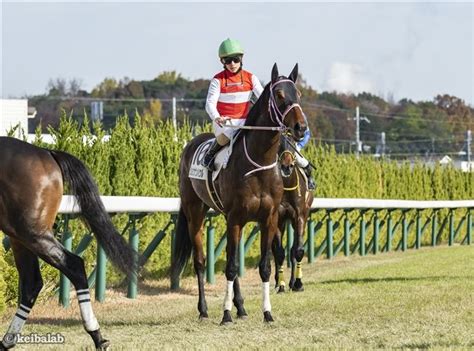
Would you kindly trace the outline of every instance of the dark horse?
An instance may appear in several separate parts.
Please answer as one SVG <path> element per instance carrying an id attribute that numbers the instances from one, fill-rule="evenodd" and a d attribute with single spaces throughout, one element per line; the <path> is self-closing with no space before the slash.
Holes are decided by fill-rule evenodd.
<path id="1" fill-rule="evenodd" d="M 102 337 L 98 323 L 91 306 L 88 283 L 83 259 L 67 250 L 55 239 L 52 228 L 62 199 L 64 183 L 68 183 L 70 192 L 75 195 L 83 216 L 108 256 L 115 265 L 129 276 L 134 270 L 136 260 L 135 254 L 115 229 L 101 201 L 97 187 L 83 163 L 71 155 L 64 152 L 44 149 L 13 138 L 0 137 L 0 230 L 9 236 L 20 282 L 20 303 L 2 343 L 0 343 L 0 350 L 6 350 L 16 345 L 16 337 L 21 331 L 43 285 L 39 264 L 38 257 L 59 270 L 70 280 L 75 287 L 85 330 L 90 334 L 97 349 L 106 349 L 110 343 Z"/>
<path id="2" fill-rule="evenodd" d="M 270 266 L 270 252 L 273 239 L 278 229 L 278 209 L 283 193 L 282 179 L 276 165 L 277 152 L 279 148 L 281 131 L 288 128 L 297 140 L 302 138 L 307 127 L 304 115 L 299 104 L 299 95 L 295 84 L 299 67 L 295 66 L 288 78 L 279 76 L 276 64 L 272 68 L 271 82 L 267 84 L 262 94 L 249 113 L 245 126 L 257 128 L 242 131 L 233 145 L 233 153 L 226 168 L 222 170 L 216 181 L 216 187 L 223 205 L 223 210 L 227 223 L 227 261 L 225 273 L 227 280 L 227 289 L 224 301 L 224 312 L 221 324 L 232 323 L 232 318 L 230 312 L 234 303 L 237 309 L 237 316 L 242 318 L 247 315 L 244 306 L 237 275 L 238 269 L 237 249 L 243 226 L 250 221 L 259 222 L 261 233 L 261 256 L 259 266 L 259 272 L 262 280 L 263 298 L 262 307 L 265 321 L 272 322 L 269 292 Z M 202 241 L 202 228 L 205 215 L 210 207 L 216 207 L 208 194 L 205 181 L 188 177 L 190 166 L 194 153 L 200 144 L 214 136 L 208 133 L 199 135 L 189 142 L 183 151 L 180 164 L 180 190 L 181 204 L 177 226 L 174 258 L 172 264 L 172 275 L 174 280 L 179 276 L 193 249 L 194 255 L 194 267 L 198 279 L 199 295 L 198 310 L 201 318 L 207 318 L 208 314 L 204 291 L 204 278 L 205 260 Z"/>
<path id="3" fill-rule="evenodd" d="M 292 142 L 283 136 L 279 153 L 279 165 L 282 176 L 284 189 L 284 193 L 279 212 L 279 234 L 275 238 L 272 247 L 275 259 L 275 283 L 279 293 L 285 291 L 285 283 L 283 275 L 283 264 L 285 252 L 282 246 L 282 238 L 284 234 L 286 222 L 289 220 L 295 232 L 293 243 L 291 250 L 291 277 L 289 283 L 289 288 L 294 291 L 303 291 L 301 261 L 304 255 L 304 232 L 312 203 L 314 198 L 313 194 L 308 188 L 304 171 L 297 166 L 295 162 L 295 154 L 294 147 L 288 143 Z"/>

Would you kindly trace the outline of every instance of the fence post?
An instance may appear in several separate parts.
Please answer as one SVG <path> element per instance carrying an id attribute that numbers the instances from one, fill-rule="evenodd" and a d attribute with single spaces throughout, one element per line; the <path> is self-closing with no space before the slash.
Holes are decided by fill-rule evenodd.
<path id="1" fill-rule="evenodd" d="M 454 225 L 454 218 L 453 211 L 451 208 L 449 211 L 449 232 L 448 245 L 451 246 L 453 245 L 454 241 L 454 230 L 455 232 Z"/>
<path id="2" fill-rule="evenodd" d="M 377 210 L 375 210 L 374 217 L 374 233 L 373 242 L 374 240 L 373 253 L 374 255 L 378 253 L 379 234 L 380 228 L 380 219 L 379 219 Z"/>
<path id="3" fill-rule="evenodd" d="M 346 210 L 345 214 L 344 223 L 344 255 L 349 257 L 350 253 L 350 221 L 348 217 L 348 213 Z"/>
<path id="4" fill-rule="evenodd" d="M 137 217 L 134 215 L 129 215 L 129 222 L 131 222 L 131 227 L 129 233 L 129 242 L 132 249 L 136 254 L 135 259 L 138 259 L 139 235 L 138 231 L 136 229 L 136 221 Z M 130 277 L 128 288 L 127 297 L 132 299 L 136 298 L 137 292 L 137 272 Z M 139 262 L 137 261 L 134 263 L 136 264 Z"/>
<path id="5" fill-rule="evenodd" d="M 291 267 L 291 247 L 293 246 L 294 236 L 294 230 L 292 224 L 290 220 L 287 220 L 286 224 L 287 240 L 286 251 L 287 267 Z"/>
<path id="6" fill-rule="evenodd" d="M 431 233 L 432 238 L 431 240 L 432 246 L 436 246 L 437 227 L 437 210 L 435 210 L 434 212 L 433 210 L 432 223 L 432 233 Z"/>
<path id="7" fill-rule="evenodd" d="M 105 252 L 101 245 L 97 243 L 97 251 L 96 274 L 95 297 L 96 301 L 103 302 L 105 299 L 106 273 L 106 264 L 107 260 Z"/>
<path id="8" fill-rule="evenodd" d="M 366 247 L 365 243 L 366 239 L 366 225 L 364 217 L 364 211 L 361 211 L 360 228 L 360 246 L 359 248 L 361 257 L 366 255 Z"/>
<path id="9" fill-rule="evenodd" d="M 422 236 L 421 229 L 421 219 L 420 212 L 418 209 L 416 212 L 416 235 L 415 248 L 418 249 L 421 247 L 421 234 Z"/>
<path id="10" fill-rule="evenodd" d="M 386 241 L 387 239 L 386 246 L 386 251 L 389 252 L 391 251 L 392 247 L 392 239 L 393 229 L 392 216 L 392 211 L 390 210 L 388 211 L 387 226 L 387 236 Z"/>
<path id="11" fill-rule="evenodd" d="M 171 216 L 171 220 L 173 223 L 173 228 L 171 231 L 171 254 L 170 256 L 171 264 L 173 263 L 175 258 L 176 236 L 176 232 L 177 216 L 173 214 Z M 172 273 L 171 278 L 171 283 L 170 281 L 171 289 L 172 290 L 178 290 L 180 285 L 180 279 L 179 275 L 175 277 Z"/>
<path id="12" fill-rule="evenodd" d="M 402 239 L 401 247 L 402 251 L 406 251 L 407 249 L 408 228 L 408 225 L 406 217 L 406 210 L 404 210 L 402 216 L 402 236 L 401 241 Z"/>
<path id="13" fill-rule="evenodd" d="M 68 278 L 62 273 L 60 275 L 60 292 L 59 301 L 61 305 L 65 308 L 69 307 L 70 303 L 70 282 Z M 69 219 L 70 219 L 68 215 L 63 215 L 63 225 L 64 225 L 62 237 L 62 244 L 68 251 L 72 251 L 72 235 L 69 229 Z"/>
<path id="14" fill-rule="evenodd" d="M 209 219 L 207 230 L 207 236 L 206 247 L 207 251 L 206 268 L 206 278 L 207 282 L 211 284 L 215 284 L 215 270 L 214 247 L 214 241 L 215 229 L 213 226 L 211 218 Z"/>
<path id="15" fill-rule="evenodd" d="M 308 245 L 308 263 L 313 263 L 314 261 L 314 221 L 310 218 L 308 222 L 307 221 L 308 239 L 307 243 Z"/>
<path id="16" fill-rule="evenodd" d="M 467 244 L 470 245 L 471 245 L 472 241 L 472 218 L 471 209 L 468 209 L 467 226 Z"/>
<path id="17" fill-rule="evenodd" d="M 331 217 L 331 213 L 332 212 L 328 211 L 327 218 L 327 248 L 326 246 L 327 252 L 327 257 L 328 259 L 332 259 L 334 251 L 333 250 L 333 222 Z"/>
<path id="18" fill-rule="evenodd" d="M 242 228 L 241 237 L 239 243 L 238 251 L 239 253 L 239 268 L 238 275 L 239 277 L 243 277 L 245 273 L 245 239 L 244 235 L 245 231 L 244 227 Z"/>

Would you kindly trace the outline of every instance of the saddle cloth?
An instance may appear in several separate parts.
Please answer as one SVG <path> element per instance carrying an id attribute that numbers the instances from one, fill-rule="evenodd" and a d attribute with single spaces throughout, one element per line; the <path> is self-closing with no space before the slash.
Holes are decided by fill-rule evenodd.
<path id="1" fill-rule="evenodd" d="M 206 180 L 208 179 L 208 171 L 206 167 L 202 166 L 202 161 L 213 142 L 214 142 L 215 138 L 207 140 L 198 146 L 193 156 L 188 176 L 191 178 Z M 215 181 L 221 170 L 226 168 L 232 149 L 229 145 L 224 147 L 216 154 L 214 162 L 214 167 L 215 171 L 212 172 L 212 181 Z"/>

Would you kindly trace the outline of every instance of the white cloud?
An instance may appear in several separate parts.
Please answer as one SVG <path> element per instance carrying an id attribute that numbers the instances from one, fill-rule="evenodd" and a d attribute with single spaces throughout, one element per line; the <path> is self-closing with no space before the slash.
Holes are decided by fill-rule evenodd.
<path id="1" fill-rule="evenodd" d="M 362 67 L 356 64 L 339 62 L 335 62 L 331 65 L 325 84 L 325 90 L 346 93 L 356 93 L 365 92 L 376 93 L 375 85 L 368 76 Z"/>

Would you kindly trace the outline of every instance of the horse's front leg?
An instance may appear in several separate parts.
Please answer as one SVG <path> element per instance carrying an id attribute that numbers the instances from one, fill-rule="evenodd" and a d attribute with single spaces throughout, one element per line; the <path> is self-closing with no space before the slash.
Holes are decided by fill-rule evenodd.
<path id="1" fill-rule="evenodd" d="M 240 239 L 242 226 L 239 224 L 232 223 L 229 217 L 227 227 L 227 260 L 225 273 L 227 281 L 226 292 L 223 305 L 223 317 L 221 323 L 222 326 L 233 322 L 231 315 L 231 313 L 234 295 L 234 280 L 236 279 L 238 272 L 238 246 Z M 245 312 L 243 305 L 243 298 L 240 305 L 241 309 L 238 313 Z M 237 292 L 240 296 L 240 285 Z"/>
<path id="2" fill-rule="evenodd" d="M 270 291 L 270 282 L 269 282 L 271 273 L 270 254 L 271 247 L 274 237 L 278 230 L 278 215 L 277 212 L 271 214 L 267 223 L 261 223 L 261 257 L 259 265 L 259 271 L 262 282 L 262 308 L 265 322 L 274 322 L 273 318 L 271 314 Z"/>
<path id="3" fill-rule="evenodd" d="M 285 291 L 285 287 L 284 270 L 283 265 L 285 257 L 285 251 L 282 244 L 282 240 L 284 232 L 284 221 L 283 225 L 279 225 L 279 230 L 274 237 L 272 244 L 272 250 L 275 263 L 275 287 L 278 293 L 282 293 Z"/>
<path id="4" fill-rule="evenodd" d="M 292 248 L 291 249 L 291 273 L 290 288 L 294 291 L 303 291 L 304 289 L 302 281 L 302 271 L 301 262 L 304 256 L 304 233 L 305 221 L 302 215 L 298 214 L 296 218 L 292 223 L 296 233 Z"/>

